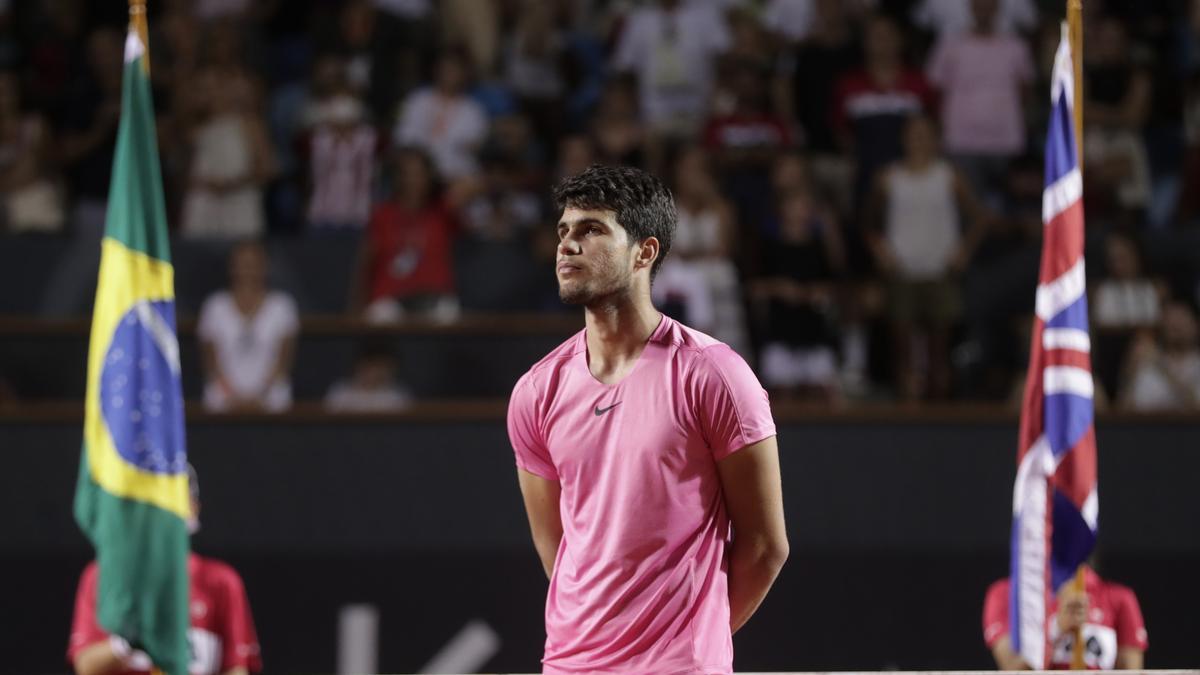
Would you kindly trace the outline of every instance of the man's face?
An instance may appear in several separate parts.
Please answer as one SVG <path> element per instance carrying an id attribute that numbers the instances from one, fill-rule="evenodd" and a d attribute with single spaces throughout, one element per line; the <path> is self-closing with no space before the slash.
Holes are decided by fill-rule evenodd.
<path id="1" fill-rule="evenodd" d="M 616 222 L 615 212 L 605 210 L 589 210 L 566 207 L 558 225 L 559 244 L 557 249 L 556 268 L 560 298 L 567 304 L 589 305 L 598 300 L 627 291 L 631 285 L 634 268 L 635 250 L 626 230 Z"/>

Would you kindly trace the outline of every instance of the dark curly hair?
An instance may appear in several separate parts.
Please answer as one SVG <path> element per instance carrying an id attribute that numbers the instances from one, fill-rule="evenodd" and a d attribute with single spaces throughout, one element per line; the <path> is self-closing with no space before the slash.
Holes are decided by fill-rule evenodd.
<path id="1" fill-rule="evenodd" d="M 660 179 L 648 172 L 631 167 L 592 165 L 581 173 L 565 178 L 555 187 L 553 195 L 559 209 L 570 208 L 613 211 L 618 224 L 624 228 L 635 245 L 650 237 L 655 237 L 660 243 L 659 254 L 651 267 L 651 280 L 669 252 L 677 221 L 677 213 L 672 193 Z"/>

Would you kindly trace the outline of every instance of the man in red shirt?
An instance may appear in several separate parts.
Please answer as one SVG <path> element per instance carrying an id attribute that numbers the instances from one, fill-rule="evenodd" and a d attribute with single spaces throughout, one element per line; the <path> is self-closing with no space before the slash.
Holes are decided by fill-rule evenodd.
<path id="1" fill-rule="evenodd" d="M 1085 574 L 1085 594 L 1079 594 L 1071 583 L 1063 585 L 1048 609 L 1049 655 L 1048 669 L 1067 669 L 1071 667 L 1074 630 L 1079 627 L 1085 642 L 1084 661 L 1089 670 L 1142 669 L 1148 644 L 1147 633 L 1136 596 L 1129 587 L 1103 580 L 1089 566 Z M 1024 670 L 1030 667 L 1013 649 L 1009 629 L 1010 581 L 1006 577 L 993 583 L 987 591 L 983 614 L 984 639 L 1001 670 Z"/>
<path id="2" fill-rule="evenodd" d="M 188 633 L 191 656 L 189 670 L 192 675 L 247 675 L 262 669 L 259 647 L 248 601 L 241 578 L 233 568 L 224 563 L 191 553 L 188 560 L 191 626 Z M 85 568 L 79 583 L 67 657 L 78 675 L 138 675 L 151 673 L 152 665 L 148 656 L 117 635 L 110 635 L 97 623 L 95 610 L 98 575 L 98 565 L 93 561 Z M 191 532 L 198 530 L 199 499 L 198 482 L 194 469 L 189 466 L 189 483 L 193 516 L 188 525 Z"/>

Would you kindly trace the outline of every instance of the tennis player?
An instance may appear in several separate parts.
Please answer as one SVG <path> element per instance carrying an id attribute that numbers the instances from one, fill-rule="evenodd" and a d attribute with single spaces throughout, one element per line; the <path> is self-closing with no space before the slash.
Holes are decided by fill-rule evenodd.
<path id="1" fill-rule="evenodd" d="M 555 198 L 561 210 L 556 270 L 561 300 L 585 308 L 586 327 L 533 366 L 516 384 L 510 401 L 508 427 L 534 543 L 550 582 L 545 612 L 544 673 L 731 673 L 733 653 L 731 636 L 751 617 L 766 595 L 788 555 L 775 429 L 766 394 L 747 364 L 726 345 L 659 313 L 651 303 L 651 279 L 669 250 L 677 218 L 672 195 L 659 179 L 639 169 L 594 166 L 556 186 Z"/>

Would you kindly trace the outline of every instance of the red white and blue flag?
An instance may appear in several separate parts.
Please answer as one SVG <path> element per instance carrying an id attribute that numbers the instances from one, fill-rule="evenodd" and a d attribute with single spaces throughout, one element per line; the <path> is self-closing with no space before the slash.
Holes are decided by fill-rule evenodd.
<path id="1" fill-rule="evenodd" d="M 1097 463 L 1093 419 L 1093 392 L 1085 276 L 1083 191 L 1073 123 L 1074 83 L 1071 51 L 1065 23 L 1055 59 L 1051 94 L 1052 110 L 1047 134 L 1043 202 L 1044 236 L 1028 375 L 1023 402 L 1013 506 L 1010 615 L 1011 638 L 1014 649 L 1036 670 L 1046 666 L 1048 600 L 1051 594 L 1072 577 L 1094 548 L 1098 522 Z"/>

